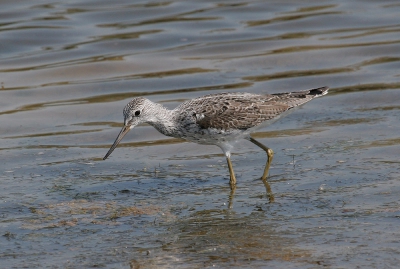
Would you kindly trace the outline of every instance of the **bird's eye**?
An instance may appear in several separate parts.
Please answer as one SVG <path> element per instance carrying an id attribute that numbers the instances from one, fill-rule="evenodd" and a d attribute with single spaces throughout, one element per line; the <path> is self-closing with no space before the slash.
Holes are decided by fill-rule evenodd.
<path id="1" fill-rule="evenodd" d="M 135 116 L 139 116 L 140 115 L 140 111 L 138 110 L 139 111 L 135 111 Z"/>

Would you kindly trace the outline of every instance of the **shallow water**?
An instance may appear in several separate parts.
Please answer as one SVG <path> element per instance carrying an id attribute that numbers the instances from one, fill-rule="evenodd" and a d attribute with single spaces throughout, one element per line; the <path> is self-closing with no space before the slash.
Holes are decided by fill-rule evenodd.
<path id="1" fill-rule="evenodd" d="M 233 268 L 393 268 L 399 263 L 400 127 L 400 30 L 398 1 L 134 1 L 70 1 L 66 2 L 30 1 L 2 1 L 0 13 L 0 154 L 0 258 L 3 268 Z M 107 161 L 101 161 L 122 126 L 122 108 L 134 96 L 143 96 L 172 108 L 185 100 L 206 94 L 228 91 L 268 93 L 302 90 L 326 85 L 331 88 L 330 93 L 309 103 L 291 115 L 253 135 L 275 151 L 269 181 L 273 195 L 273 203 L 260 179 L 266 159 L 264 152 L 245 141 L 238 146 L 232 158 L 239 183 L 231 207 L 228 170 L 222 152 L 216 146 L 203 146 L 165 137 L 148 125 L 139 126 L 129 133 Z"/>

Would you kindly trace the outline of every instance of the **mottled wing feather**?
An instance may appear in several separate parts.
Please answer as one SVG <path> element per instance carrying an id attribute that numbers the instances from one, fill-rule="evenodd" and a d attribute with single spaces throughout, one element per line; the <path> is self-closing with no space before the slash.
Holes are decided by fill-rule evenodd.
<path id="1" fill-rule="evenodd" d="M 202 128 L 212 128 L 228 130 L 233 128 L 245 130 L 259 125 L 265 121 L 270 120 L 278 116 L 282 113 L 290 109 L 303 104 L 316 97 L 326 94 L 328 89 L 327 87 L 298 92 L 260 95 L 247 93 L 228 93 L 212 94 L 197 98 L 191 100 L 182 104 L 178 109 L 185 111 L 195 117 L 198 125 Z"/>
<path id="2" fill-rule="evenodd" d="M 224 111 L 213 111 L 213 113 L 203 113 L 204 117 L 196 122 L 203 128 L 212 128 L 228 130 L 229 129 L 239 129 L 243 130 L 251 128 L 260 124 L 265 121 L 269 120 L 277 116 L 288 109 L 287 105 L 276 103 L 278 102 L 267 102 L 253 103 L 241 102 L 239 106 L 234 105 L 230 106 Z"/>
<path id="3" fill-rule="evenodd" d="M 260 95 L 245 93 L 222 93 L 220 94 L 208 95 L 191 100 L 182 104 L 179 108 L 181 110 L 186 111 L 196 118 L 197 124 L 202 128 L 212 128 L 228 130 L 232 128 L 237 129 L 247 129 L 258 125 L 265 121 L 273 118 L 289 108 L 287 105 L 278 103 L 272 99 L 276 98 L 272 95 Z"/>

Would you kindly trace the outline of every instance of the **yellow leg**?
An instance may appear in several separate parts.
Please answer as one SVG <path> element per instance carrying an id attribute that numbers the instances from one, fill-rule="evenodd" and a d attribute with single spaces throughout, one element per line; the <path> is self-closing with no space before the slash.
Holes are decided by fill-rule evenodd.
<path id="1" fill-rule="evenodd" d="M 262 178 L 261 178 L 263 181 L 266 180 L 267 177 L 269 172 L 270 165 L 271 165 L 274 153 L 273 150 L 267 147 L 253 138 L 250 138 L 250 142 L 254 143 L 256 145 L 261 148 L 266 152 L 268 157 L 264 171 Z"/>
<path id="2" fill-rule="evenodd" d="M 233 199 L 236 188 L 236 178 L 234 173 L 232 164 L 229 156 L 226 157 L 227 161 L 230 175 L 230 185 L 231 191 L 229 197 L 229 203 L 228 208 L 233 208 Z"/>
<path id="3" fill-rule="evenodd" d="M 233 169 L 231 161 L 229 156 L 226 157 L 227 161 L 230 175 L 230 184 L 231 190 L 234 190 L 236 187 L 236 179 Z"/>
<path id="4" fill-rule="evenodd" d="M 273 203 L 274 201 L 274 193 L 273 195 L 272 190 L 267 180 L 266 179 L 264 180 L 264 179 L 262 180 L 266 189 L 266 193 L 270 203 Z"/>
<path id="5" fill-rule="evenodd" d="M 236 185 L 231 185 L 231 191 L 229 197 L 229 201 L 228 208 L 231 209 L 233 208 L 233 200 L 236 188 Z"/>
<path id="6" fill-rule="evenodd" d="M 272 192 L 271 188 L 267 180 L 267 178 L 269 171 L 270 165 L 271 165 L 274 153 L 273 150 L 267 147 L 253 138 L 250 138 L 250 141 L 261 148 L 266 152 L 268 157 L 262 178 L 261 178 L 263 182 L 266 189 L 267 195 L 270 203 L 274 202 L 274 196 Z"/>

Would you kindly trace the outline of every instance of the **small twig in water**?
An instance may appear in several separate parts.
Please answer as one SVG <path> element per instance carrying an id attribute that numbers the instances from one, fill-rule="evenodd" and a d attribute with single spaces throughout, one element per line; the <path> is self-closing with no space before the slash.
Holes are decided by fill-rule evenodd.
<path id="1" fill-rule="evenodd" d="M 295 169 L 295 159 L 294 161 L 295 155 L 292 155 L 293 165 L 293 169 Z"/>

